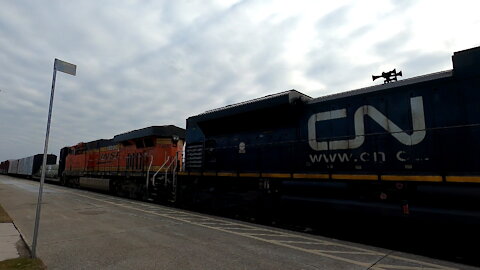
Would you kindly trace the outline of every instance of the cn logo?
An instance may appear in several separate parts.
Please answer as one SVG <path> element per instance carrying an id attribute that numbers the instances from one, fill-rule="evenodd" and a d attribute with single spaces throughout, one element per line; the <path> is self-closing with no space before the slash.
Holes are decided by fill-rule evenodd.
<path id="1" fill-rule="evenodd" d="M 367 115 L 401 143 L 409 146 L 418 144 L 424 139 L 426 134 L 425 127 L 425 121 L 423 105 L 423 100 L 420 95 L 419 97 L 412 97 L 410 101 L 412 117 L 413 132 L 409 135 L 374 107 L 369 105 L 364 105 L 357 109 L 354 115 L 354 122 L 355 138 L 348 140 L 324 141 L 317 141 L 316 136 L 316 122 L 344 118 L 347 116 L 346 109 L 342 109 L 318 113 L 311 116 L 308 121 L 308 134 L 309 144 L 312 149 L 318 151 L 349 149 L 355 149 L 359 147 L 364 143 L 365 137 L 364 120 Z"/>

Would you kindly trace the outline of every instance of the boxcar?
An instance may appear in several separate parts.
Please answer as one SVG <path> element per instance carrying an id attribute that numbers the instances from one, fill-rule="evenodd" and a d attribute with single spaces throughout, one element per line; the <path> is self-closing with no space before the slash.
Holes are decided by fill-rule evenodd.
<path id="1" fill-rule="evenodd" d="M 16 175 L 18 171 L 18 167 L 19 161 L 18 159 L 13 159 L 15 160 L 9 160 L 8 174 L 12 175 Z"/>
<path id="2" fill-rule="evenodd" d="M 7 174 L 8 172 L 9 165 L 10 161 L 8 160 L 1 162 L 0 165 L 0 173 L 3 174 Z"/>
<path id="3" fill-rule="evenodd" d="M 42 165 L 43 159 L 43 154 L 37 154 L 35 155 L 19 159 L 18 162 L 17 171 L 16 175 L 27 177 L 31 177 L 36 174 L 40 172 L 39 171 Z M 47 154 L 47 158 L 46 163 L 48 165 L 56 164 L 57 156 L 53 154 Z"/>
<path id="4" fill-rule="evenodd" d="M 317 98 L 313 98 L 294 90 L 284 92 L 206 112 L 187 119 L 185 167 L 181 180 L 186 194 L 199 193 L 203 190 L 216 190 L 223 194 L 233 190 L 249 194 L 255 190 L 258 198 L 272 197 L 274 202 L 293 203 L 303 202 L 328 208 L 415 217 L 457 217 L 478 222 L 480 215 L 480 142 L 480 47 L 453 53 L 453 69 L 413 78 Z"/>

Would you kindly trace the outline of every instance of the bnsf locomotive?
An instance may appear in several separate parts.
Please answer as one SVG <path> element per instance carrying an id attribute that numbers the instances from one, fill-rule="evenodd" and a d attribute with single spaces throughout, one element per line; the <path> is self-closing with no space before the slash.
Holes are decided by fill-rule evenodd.
<path id="1" fill-rule="evenodd" d="M 135 197 L 161 199 L 188 205 L 227 205 L 237 201 L 247 201 L 259 208 L 270 209 L 285 205 L 307 205 L 330 209 L 425 218 L 459 218 L 471 222 L 480 223 L 480 47 L 453 53 L 453 69 L 413 78 L 317 98 L 292 90 L 213 110 L 188 118 L 186 131 L 174 126 L 152 127 L 118 135 L 110 140 L 101 140 L 65 148 L 60 153 L 59 173 L 64 184 L 107 190 Z M 185 141 L 184 158 L 181 152 Z"/>
<path id="2" fill-rule="evenodd" d="M 185 130 L 175 126 L 154 126 L 117 135 L 112 139 L 105 139 L 84 143 L 80 143 L 71 147 L 66 147 L 61 150 L 59 168 L 62 184 L 89 188 L 113 192 L 117 194 L 137 198 L 147 199 L 151 197 L 164 197 L 175 198 L 174 194 L 156 194 L 157 185 L 163 187 L 157 192 L 164 191 L 173 192 L 177 174 L 182 165 L 182 151 L 184 143 Z"/>

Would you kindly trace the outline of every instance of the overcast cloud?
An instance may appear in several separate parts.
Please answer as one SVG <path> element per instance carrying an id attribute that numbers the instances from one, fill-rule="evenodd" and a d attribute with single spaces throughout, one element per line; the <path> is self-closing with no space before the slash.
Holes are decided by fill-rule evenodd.
<path id="1" fill-rule="evenodd" d="M 185 128 L 185 118 L 207 110 L 291 89 L 295 89 L 313 97 L 374 85 L 370 76 L 395 68 L 402 70 L 405 78 L 451 69 L 451 55 L 456 51 L 479 46 L 480 4 L 476 1 L 236 1 L 186 1 L 44 1 L 0 0 L 0 160 L 24 157 L 43 152 L 43 148 L 54 57 L 77 65 L 77 77 L 58 72 L 49 151 L 58 155 L 60 147 L 102 138 L 111 138 L 116 134 L 153 125 L 173 124 Z"/>

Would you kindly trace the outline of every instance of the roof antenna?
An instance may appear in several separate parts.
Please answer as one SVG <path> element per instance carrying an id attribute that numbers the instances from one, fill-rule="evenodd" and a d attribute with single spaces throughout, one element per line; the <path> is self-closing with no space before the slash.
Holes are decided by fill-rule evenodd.
<path id="1" fill-rule="evenodd" d="M 379 78 L 384 78 L 384 84 L 389 83 L 395 81 L 397 81 L 397 76 L 402 76 L 402 71 L 396 72 L 396 69 L 391 70 L 393 71 L 383 72 L 382 71 L 382 75 L 378 76 L 372 75 L 372 77 L 373 81 L 374 81 Z"/>

